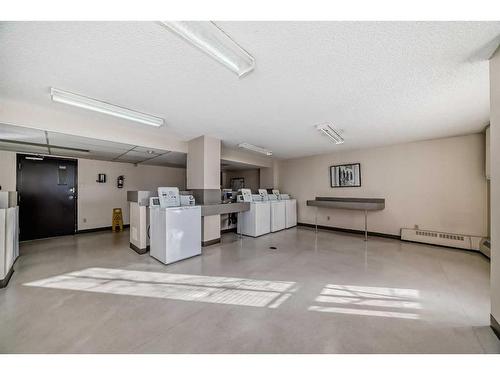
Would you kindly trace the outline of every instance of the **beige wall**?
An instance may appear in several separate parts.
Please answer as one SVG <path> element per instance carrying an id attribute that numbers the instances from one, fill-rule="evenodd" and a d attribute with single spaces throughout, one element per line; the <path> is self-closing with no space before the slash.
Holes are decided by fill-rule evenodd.
<path id="1" fill-rule="evenodd" d="M 221 154 L 221 162 L 225 161 L 234 162 L 251 166 L 259 167 L 258 186 L 255 186 L 255 190 L 259 188 L 272 188 L 278 186 L 278 163 L 277 159 L 246 150 L 222 147 Z M 254 190 L 254 177 L 252 177 L 252 185 L 251 189 Z M 224 180 L 225 176 L 223 174 L 223 185 L 225 185 Z"/>
<path id="2" fill-rule="evenodd" d="M 497 51 L 490 61 L 490 153 L 490 172 L 491 176 L 490 185 L 491 207 L 491 285 L 490 289 L 491 295 L 491 315 L 500 323 L 500 53 L 497 49 Z"/>
<path id="3" fill-rule="evenodd" d="M 223 188 L 231 188 L 231 178 L 237 178 L 241 177 L 245 179 L 245 187 L 251 189 L 255 194 L 260 187 L 260 176 L 259 169 L 250 169 L 246 170 L 228 170 L 223 172 Z"/>
<path id="4" fill-rule="evenodd" d="M 279 161 L 275 159 L 272 163 L 272 167 L 260 168 L 260 187 L 267 189 L 278 188 L 279 184 Z"/>
<path id="5" fill-rule="evenodd" d="M 186 180 L 186 170 L 182 168 L 175 168 L 140 165 L 136 167 L 132 164 L 83 159 L 78 159 L 78 230 L 110 226 L 111 222 L 112 208 L 121 207 L 123 211 L 125 224 L 129 224 L 129 205 L 126 199 L 126 190 L 152 190 L 160 186 L 176 186 L 185 190 Z M 16 190 L 16 152 L 0 151 L 0 184 L 4 190 Z M 125 175 L 125 187 L 119 190 L 116 186 L 116 180 L 119 175 Z M 96 182 L 98 173 L 106 173 L 108 182 L 101 184 Z"/>
<path id="6" fill-rule="evenodd" d="M 465 136 L 411 143 L 381 148 L 341 152 L 283 161 L 280 164 L 279 188 L 282 192 L 291 194 L 298 199 L 298 222 L 314 223 L 314 208 L 306 206 L 306 200 L 321 196 L 386 198 L 386 208 L 382 211 L 369 213 L 369 231 L 398 235 L 401 227 L 412 227 L 416 225 L 423 229 L 461 233 L 482 236 L 487 234 L 487 187 L 484 169 L 484 133 Z M 329 180 L 329 165 L 361 162 L 362 188 L 331 188 Z M 318 224 L 353 229 L 363 229 L 364 221 L 362 213 L 343 210 L 319 209 Z"/>
<path id="7" fill-rule="evenodd" d="M 0 185 L 2 190 L 11 191 L 16 191 L 16 154 L 12 152 L 4 151 L 0 151 Z"/>
<path id="8" fill-rule="evenodd" d="M 122 207 L 125 225 L 129 223 L 129 204 L 126 199 L 127 190 L 154 190 L 161 186 L 175 186 L 185 190 L 186 170 L 182 168 L 175 168 L 140 165 L 136 167 L 133 164 L 101 161 L 85 159 L 78 159 L 78 188 L 79 192 L 78 205 L 78 230 L 107 226 L 111 225 L 111 213 L 113 208 Z M 125 187 L 119 190 L 116 186 L 116 180 L 119 175 L 125 175 Z M 102 184 L 96 182 L 98 173 L 106 173 L 108 182 Z"/>

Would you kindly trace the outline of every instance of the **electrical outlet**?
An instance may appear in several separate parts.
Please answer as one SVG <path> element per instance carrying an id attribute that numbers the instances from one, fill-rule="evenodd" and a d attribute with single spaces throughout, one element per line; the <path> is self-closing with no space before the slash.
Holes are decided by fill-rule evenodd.
<path id="1" fill-rule="evenodd" d="M 330 216 L 327 216 L 327 221 L 331 220 L 330 219 Z"/>
<path id="2" fill-rule="evenodd" d="M 86 223 L 87 221 L 87 219 L 85 218 L 83 218 L 83 223 Z"/>

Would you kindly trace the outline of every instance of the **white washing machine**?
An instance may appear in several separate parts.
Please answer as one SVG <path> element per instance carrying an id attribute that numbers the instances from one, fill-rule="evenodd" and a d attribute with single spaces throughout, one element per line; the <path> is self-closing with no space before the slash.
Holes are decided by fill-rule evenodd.
<path id="1" fill-rule="evenodd" d="M 297 206 L 296 199 L 284 199 L 285 205 L 285 226 L 286 228 L 290 228 L 296 226 L 297 226 Z"/>
<path id="2" fill-rule="evenodd" d="M 250 210 L 248 211 L 238 213 L 237 228 L 237 233 L 253 237 L 257 237 L 266 234 L 270 232 L 270 205 L 269 201 L 263 201 L 259 195 L 252 195 L 252 202 L 250 202 Z"/>
<path id="3" fill-rule="evenodd" d="M 286 221 L 286 204 L 284 200 L 278 200 L 275 194 L 271 194 L 273 195 L 269 195 L 270 211 L 270 228 L 271 232 L 276 232 L 285 229 Z"/>
<path id="4" fill-rule="evenodd" d="M 201 206 L 179 206 L 180 202 L 178 188 L 158 187 L 159 198 L 154 197 L 150 198 L 150 255 L 166 265 L 175 262 L 201 254 Z"/>

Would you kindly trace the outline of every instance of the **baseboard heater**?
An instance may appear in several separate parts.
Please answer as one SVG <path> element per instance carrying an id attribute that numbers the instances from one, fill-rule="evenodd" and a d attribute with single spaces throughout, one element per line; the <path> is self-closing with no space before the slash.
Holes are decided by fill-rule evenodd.
<path id="1" fill-rule="evenodd" d="M 480 244 L 482 237 L 458 234 L 417 229 L 401 228 L 401 240 L 437 245 L 468 250 L 479 251 Z"/>

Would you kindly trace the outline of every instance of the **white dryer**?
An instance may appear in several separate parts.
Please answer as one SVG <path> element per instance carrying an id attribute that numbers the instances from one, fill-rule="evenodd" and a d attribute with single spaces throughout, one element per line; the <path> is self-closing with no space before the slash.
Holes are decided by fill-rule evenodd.
<path id="1" fill-rule="evenodd" d="M 250 210 L 238 213 L 237 226 L 237 233 L 253 237 L 257 237 L 266 234 L 270 232 L 270 206 L 269 201 L 263 201 L 259 195 L 252 195 L 252 200 L 250 203 Z"/>
<path id="2" fill-rule="evenodd" d="M 165 264 L 168 264 L 201 254 L 201 206 L 167 207 L 157 207 L 150 207 L 150 255 Z"/>
<path id="3" fill-rule="evenodd" d="M 291 199 L 288 194 L 280 194 L 281 200 L 285 202 L 285 228 L 289 228 L 293 227 L 297 225 L 297 206 L 296 199 Z"/>
<path id="4" fill-rule="evenodd" d="M 158 192 L 159 197 L 150 197 L 150 255 L 166 265 L 174 262 L 201 254 L 201 206 L 180 206 L 179 190 L 174 187 L 159 187 Z"/>
<path id="5" fill-rule="evenodd" d="M 286 205 L 284 200 L 278 200 L 275 194 L 269 195 L 270 211 L 270 228 L 271 232 L 276 232 L 285 229 L 286 221 Z"/>

